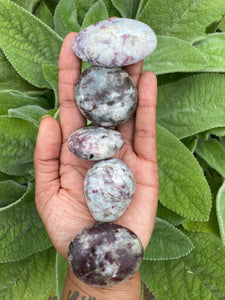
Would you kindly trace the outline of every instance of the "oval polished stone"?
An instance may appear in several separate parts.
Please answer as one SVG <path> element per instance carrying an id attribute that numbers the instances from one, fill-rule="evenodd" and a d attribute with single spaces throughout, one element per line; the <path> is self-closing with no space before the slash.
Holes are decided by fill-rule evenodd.
<path id="1" fill-rule="evenodd" d="M 118 159 L 112 158 L 113 159 L 104 160 L 97 163 L 91 168 L 88 171 L 85 177 L 84 184 L 84 191 L 87 204 L 91 213 L 96 220 L 102 222 L 110 222 L 116 219 L 122 215 L 130 203 L 130 202 L 135 190 L 135 180 L 133 175 L 130 169 L 125 163 Z"/>
<path id="2" fill-rule="evenodd" d="M 91 25 L 82 30 L 73 40 L 72 48 L 74 53 L 83 60 L 91 64 L 109 67 L 117 67 L 132 64 L 145 58 L 153 52 L 157 45 L 157 39 L 152 29 L 146 24 L 136 20 L 125 18 L 112 18 L 114 19 L 105 20 Z"/>
<path id="3" fill-rule="evenodd" d="M 82 281 L 89 285 L 100 287 L 111 286 L 127 279 L 137 272 L 140 266 L 143 256 L 143 248 L 140 240 L 134 232 L 122 226 L 110 223 L 98 223 L 96 224 L 90 225 L 81 230 L 74 238 L 71 243 L 68 250 L 68 262 L 74 274 Z"/>
<path id="4" fill-rule="evenodd" d="M 78 157 L 87 160 L 100 160 L 109 158 L 115 155 L 122 147 L 124 143 L 124 140 L 121 134 L 117 131 L 110 129 L 99 127 L 90 126 L 90 127 L 81 128 L 76 131 L 72 133 L 68 139 L 68 147 L 71 152 Z"/>
<path id="5" fill-rule="evenodd" d="M 84 117 L 94 122 L 94 124 L 105 127 L 117 126 L 126 122 L 132 115 L 136 109 L 138 96 L 136 87 L 128 73 L 120 68 L 108 68 L 95 66 L 91 66 L 83 72 L 79 78 L 75 87 L 75 97 L 77 105 Z"/>

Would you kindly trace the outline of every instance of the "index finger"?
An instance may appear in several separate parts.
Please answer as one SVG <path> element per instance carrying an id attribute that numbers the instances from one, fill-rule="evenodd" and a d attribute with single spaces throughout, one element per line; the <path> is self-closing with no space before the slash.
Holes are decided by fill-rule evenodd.
<path id="1" fill-rule="evenodd" d="M 67 140 L 70 134 L 74 131 L 82 127 L 86 126 L 86 120 L 81 114 L 75 102 L 74 89 L 81 72 L 81 60 L 73 53 L 72 48 L 72 42 L 77 33 L 73 32 L 67 35 L 64 40 L 61 49 L 59 59 L 59 74 L 58 79 L 59 81 L 58 85 L 59 91 L 59 101 L 60 121 L 62 133 L 63 143 Z"/>

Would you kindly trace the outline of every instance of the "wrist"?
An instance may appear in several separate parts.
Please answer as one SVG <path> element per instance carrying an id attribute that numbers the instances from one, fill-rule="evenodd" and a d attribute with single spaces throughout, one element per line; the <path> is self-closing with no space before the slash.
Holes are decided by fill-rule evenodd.
<path id="1" fill-rule="evenodd" d="M 69 267 L 68 268 L 62 299 L 63 300 L 79 300 L 83 299 L 88 300 L 112 300 L 116 299 L 125 300 L 137 300 L 141 299 L 141 281 L 139 271 L 129 279 L 125 281 L 110 287 L 105 287 L 101 288 L 90 286 L 86 284 L 81 281 L 74 275 Z"/>

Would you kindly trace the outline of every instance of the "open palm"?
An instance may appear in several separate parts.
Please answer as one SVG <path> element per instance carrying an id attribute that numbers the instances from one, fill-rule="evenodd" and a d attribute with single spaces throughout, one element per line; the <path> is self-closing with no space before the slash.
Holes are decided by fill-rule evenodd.
<path id="1" fill-rule="evenodd" d="M 80 113 L 74 101 L 74 87 L 80 75 L 81 61 L 73 54 L 71 46 L 76 33 L 69 33 L 65 39 L 61 50 L 59 62 L 59 95 L 60 125 L 54 119 L 49 116 L 42 119 L 40 126 L 34 155 L 36 182 L 36 206 L 53 244 L 57 251 L 66 259 L 69 243 L 78 232 L 86 226 L 96 222 L 91 215 L 85 201 L 83 187 L 84 177 L 89 168 L 93 165 L 93 162 L 83 160 L 76 157 L 68 150 L 67 141 L 70 134 L 77 129 L 86 126 L 86 121 Z M 127 122 L 116 129 L 124 136 L 125 144 L 116 157 L 122 160 L 129 166 L 133 173 L 136 181 L 136 191 L 129 206 L 125 212 L 115 223 L 125 226 L 135 232 L 141 240 L 145 249 L 147 245 L 154 226 L 157 206 L 158 188 L 158 179 L 156 153 L 156 121 L 155 117 L 157 88 L 155 75 L 148 71 L 141 76 L 143 61 L 125 68 L 132 78 L 134 82 L 138 87 L 139 99 L 136 114 Z"/>

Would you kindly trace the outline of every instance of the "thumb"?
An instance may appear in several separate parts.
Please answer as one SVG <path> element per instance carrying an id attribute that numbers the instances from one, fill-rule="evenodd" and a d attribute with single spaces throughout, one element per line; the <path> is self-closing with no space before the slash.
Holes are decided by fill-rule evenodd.
<path id="1" fill-rule="evenodd" d="M 35 197 L 36 205 L 40 215 L 42 215 L 42 212 L 46 205 L 49 199 L 58 191 L 60 187 L 59 172 L 59 161 L 61 146 L 61 132 L 60 127 L 57 121 L 53 118 L 49 116 L 45 116 L 41 121 L 37 138 L 34 154 L 35 181 Z"/>

